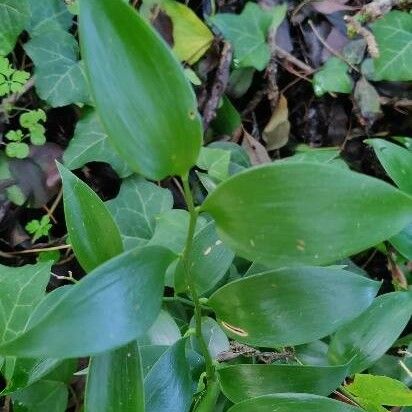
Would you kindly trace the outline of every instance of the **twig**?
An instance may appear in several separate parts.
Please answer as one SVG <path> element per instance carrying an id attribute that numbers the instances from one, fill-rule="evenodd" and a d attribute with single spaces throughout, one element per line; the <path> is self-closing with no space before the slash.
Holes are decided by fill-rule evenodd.
<path id="1" fill-rule="evenodd" d="M 261 361 L 265 363 L 269 364 L 276 360 L 288 360 L 294 358 L 294 351 L 287 349 L 281 352 L 263 352 L 259 350 L 244 344 L 239 343 L 235 341 L 230 341 L 230 349 L 221 353 L 217 355 L 217 361 L 222 362 L 228 361 L 236 358 L 240 356 L 251 357 L 257 357 Z"/>
<path id="2" fill-rule="evenodd" d="M 317 38 L 324 46 L 328 51 L 343 61 L 351 67 L 354 71 L 359 72 L 359 70 L 354 66 L 342 55 L 331 47 L 322 37 L 319 32 L 316 28 L 311 20 L 309 20 L 308 23 L 314 34 Z"/>
<path id="3" fill-rule="evenodd" d="M 363 27 L 359 21 L 354 17 L 349 16 L 345 16 L 345 20 L 348 24 L 348 32 L 354 32 L 364 38 L 366 42 L 368 51 L 371 57 L 375 58 L 379 57 L 379 49 L 375 38 L 372 32 L 370 32 L 367 28 Z"/>
<path id="4" fill-rule="evenodd" d="M 375 20 L 387 13 L 394 7 L 405 7 L 412 6 L 412 0 L 375 0 L 370 3 L 365 5 L 354 17 L 357 21 L 362 22 L 370 22 Z"/>
<path id="5" fill-rule="evenodd" d="M 38 253 L 46 251 L 50 251 L 66 249 L 69 249 L 73 246 L 69 245 L 59 245 L 61 246 L 47 247 L 45 248 L 29 249 L 21 251 L 10 252 L 9 254 L 12 255 L 29 254 L 34 253 Z"/>
<path id="6" fill-rule="evenodd" d="M 270 60 L 266 69 L 266 73 L 268 80 L 268 97 L 271 107 L 272 111 L 274 111 L 277 105 L 279 98 L 279 89 L 277 84 L 277 80 L 278 66 L 276 58 L 276 39 L 277 27 L 272 27 L 269 32 L 268 39 L 268 43 L 270 48 L 271 54 Z"/>
<path id="7" fill-rule="evenodd" d="M 209 124 L 215 117 L 219 102 L 225 90 L 228 83 L 229 77 L 230 66 L 232 58 L 232 47 L 228 42 L 224 42 L 220 60 L 219 65 L 216 71 L 214 82 L 209 99 L 206 104 L 204 109 L 203 116 L 204 130 L 208 129 Z"/>
<path id="8" fill-rule="evenodd" d="M 285 59 L 303 71 L 304 71 L 305 75 L 310 75 L 314 73 L 315 69 L 306 64 L 298 59 L 294 56 L 276 45 L 272 45 L 273 49 L 276 53 L 279 58 L 284 59 Z"/>
<path id="9" fill-rule="evenodd" d="M 4 117 L 8 110 L 8 106 L 12 105 L 18 101 L 22 95 L 23 95 L 27 92 L 34 86 L 35 82 L 35 81 L 34 77 L 31 77 L 23 87 L 21 91 L 16 93 L 12 94 L 6 98 L 3 99 L 0 108 L 0 119 Z"/>

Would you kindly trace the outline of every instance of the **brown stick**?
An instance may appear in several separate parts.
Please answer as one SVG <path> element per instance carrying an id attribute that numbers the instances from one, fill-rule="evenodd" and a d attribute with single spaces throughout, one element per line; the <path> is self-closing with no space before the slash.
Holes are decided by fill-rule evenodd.
<path id="1" fill-rule="evenodd" d="M 205 106 L 203 114 L 203 119 L 204 129 L 207 130 L 211 121 L 215 118 L 219 102 L 227 86 L 229 78 L 230 66 L 232 58 L 232 47 L 228 42 L 224 42 L 220 60 L 219 65 L 216 71 L 215 77 L 210 96 Z"/>

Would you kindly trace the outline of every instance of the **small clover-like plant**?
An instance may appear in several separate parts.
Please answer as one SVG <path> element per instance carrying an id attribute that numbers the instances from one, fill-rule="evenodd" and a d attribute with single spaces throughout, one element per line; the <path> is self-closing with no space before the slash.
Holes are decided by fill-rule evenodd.
<path id="1" fill-rule="evenodd" d="M 45 112 L 41 109 L 37 109 L 22 114 L 19 119 L 20 125 L 24 128 L 28 129 L 30 140 L 33 145 L 43 145 L 46 141 L 45 132 L 46 130 L 44 126 L 41 122 L 45 122 L 47 118 Z"/>
<path id="2" fill-rule="evenodd" d="M 43 145 L 46 141 L 45 133 L 46 129 L 42 123 L 46 121 L 46 113 L 41 109 L 37 109 L 21 114 L 19 120 L 20 126 L 28 131 L 25 133 L 21 130 L 10 130 L 6 135 L 7 140 L 10 142 L 6 144 L 6 154 L 8 157 L 22 159 L 26 158 L 29 154 L 29 145 L 23 141 L 29 139 L 32 145 Z"/>
<path id="3" fill-rule="evenodd" d="M 29 154 L 29 146 L 22 141 L 25 136 L 21 130 L 10 130 L 6 135 L 6 137 L 10 142 L 6 144 L 6 148 L 5 152 L 8 157 L 22 159 L 26 158 Z"/>
<path id="4" fill-rule="evenodd" d="M 11 93 L 17 93 L 22 91 L 23 87 L 27 82 L 30 76 L 28 72 L 20 70 L 13 68 L 8 59 L 5 57 L 0 56 L 0 97 L 6 96 Z"/>
<path id="5" fill-rule="evenodd" d="M 28 233 L 32 235 L 32 243 L 36 242 L 38 239 L 44 236 L 48 236 L 49 232 L 52 227 L 52 225 L 50 221 L 50 217 L 48 215 L 44 215 L 41 219 L 37 220 L 37 219 L 32 220 L 26 224 L 25 228 Z"/>

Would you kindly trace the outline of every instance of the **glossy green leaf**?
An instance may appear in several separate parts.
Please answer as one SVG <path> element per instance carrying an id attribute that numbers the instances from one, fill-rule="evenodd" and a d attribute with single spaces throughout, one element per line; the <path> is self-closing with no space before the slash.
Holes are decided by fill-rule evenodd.
<path id="1" fill-rule="evenodd" d="M 363 412 L 363 410 L 357 407 L 352 406 L 348 404 L 331 399 L 319 396 L 306 394 L 284 393 L 286 394 L 270 395 L 262 396 L 244 401 L 233 406 L 227 412 L 249 412 L 253 411 L 266 412 L 295 412 L 299 411 L 310 412 Z"/>
<path id="2" fill-rule="evenodd" d="M 410 260 L 412 260 L 412 223 L 404 228 L 401 232 L 394 236 L 390 238 L 390 241 L 395 248 L 405 257 Z"/>
<path id="3" fill-rule="evenodd" d="M 269 29 L 272 24 L 279 25 L 285 16 L 286 9 L 283 5 L 276 7 L 272 10 L 265 10 L 257 4 L 251 2 L 247 2 L 245 7 L 240 15 L 229 13 L 223 13 L 213 16 L 210 20 L 216 26 L 226 39 L 232 43 L 234 50 L 234 55 L 237 60 L 238 67 L 254 67 L 258 70 L 263 70 L 269 62 L 270 56 L 269 46 L 266 42 L 266 37 Z"/>
<path id="4" fill-rule="evenodd" d="M 235 340 L 253 345 L 270 347 L 296 345 L 310 342 L 330 334 L 365 310 L 371 303 L 379 288 L 378 283 L 340 269 L 308 267 L 298 267 L 271 271 L 241 279 L 225 285 L 213 294 L 208 301 L 208 305 L 214 309 L 226 333 Z"/>
<path id="5" fill-rule="evenodd" d="M 80 5 L 80 34 L 83 54 L 88 72 L 90 84 L 98 112 L 113 145 L 134 171 L 157 181 L 169 175 L 183 175 L 194 165 L 200 148 L 202 138 L 201 123 L 197 110 L 197 104 L 194 93 L 189 84 L 179 63 L 174 57 L 168 47 L 152 28 L 128 5 L 116 0 L 81 0 Z"/>
<path id="6" fill-rule="evenodd" d="M 373 59 L 374 71 L 374 80 L 381 80 L 404 81 L 412 80 L 412 69 L 410 63 L 410 55 L 412 51 L 412 16 L 410 13 L 398 11 L 391 11 L 375 22 L 371 27 L 379 49 L 379 57 Z"/>
<path id="7" fill-rule="evenodd" d="M 146 377 L 144 382 L 145 390 L 146 412 L 189 412 L 192 397 L 192 383 L 189 372 L 189 365 L 186 359 L 185 352 L 185 340 L 180 340 L 167 350 L 154 365 Z"/>
<path id="8" fill-rule="evenodd" d="M 30 358 L 18 358 L 13 361 L 12 370 L 9 370 L 7 366 L 4 371 L 4 376 L 7 382 L 7 386 L 2 393 L 3 395 L 11 393 L 31 385 L 41 379 L 50 380 L 56 380 L 54 371 L 59 369 L 70 368 L 73 364 L 73 360 L 65 360 L 45 358 L 32 359 Z M 49 373 L 53 375 L 53 379 L 48 377 Z M 74 367 L 76 367 L 76 361 L 74 361 Z M 73 368 L 71 373 L 74 373 Z"/>
<path id="9" fill-rule="evenodd" d="M 340 328 L 332 338 L 329 349 L 329 357 L 332 363 L 337 364 L 345 363 L 351 361 L 350 369 L 350 373 L 360 372 L 369 367 L 383 355 L 392 345 L 401 333 L 407 324 L 412 314 L 412 294 L 409 292 L 394 292 L 377 297 L 370 307 L 358 317 Z"/>
<path id="10" fill-rule="evenodd" d="M 44 296 L 50 276 L 51 262 L 33 264 L 20 267 L 9 267 L 0 265 L 0 344 L 11 340 L 15 338 L 25 331 L 29 317 Z"/>
<path id="11" fill-rule="evenodd" d="M 106 202 L 107 206 L 118 226 L 122 237 L 125 249 L 129 249 L 133 247 L 140 246 L 148 242 L 154 235 L 158 217 L 164 212 L 170 210 L 173 206 L 173 198 L 171 192 L 156 185 L 146 180 L 140 176 L 133 175 L 128 178 L 123 180 L 118 196 L 114 199 Z"/>
<path id="12" fill-rule="evenodd" d="M 372 246 L 396 234 L 412 220 L 412 198 L 383 182 L 373 178 L 329 165 L 308 163 L 293 163 L 285 161 L 253 168 L 240 173 L 223 182 L 206 200 L 201 208 L 212 215 L 216 222 L 221 239 L 242 256 L 263 263 L 281 266 L 296 264 L 328 264 Z"/>
<path id="13" fill-rule="evenodd" d="M 306 365 L 319 366 L 328 366 L 329 364 L 327 356 L 328 348 L 328 344 L 320 340 L 316 340 L 318 341 L 311 342 L 307 344 L 301 345 L 295 347 L 295 355 L 297 359 L 301 362 Z"/>
<path id="14" fill-rule="evenodd" d="M 210 354 L 213 359 L 216 359 L 219 354 L 223 352 L 228 351 L 230 348 L 229 340 L 223 331 L 220 325 L 213 319 L 209 317 L 202 317 L 201 321 L 202 329 L 202 335 L 207 347 Z M 192 348 L 202 356 L 202 351 L 199 345 L 198 340 L 195 336 L 191 336 L 190 340 Z M 195 328 L 195 323 L 193 317 L 190 323 L 190 327 Z"/>
<path id="15" fill-rule="evenodd" d="M 222 181 L 228 178 L 229 174 L 230 152 L 219 148 L 215 148 L 203 147 L 200 152 L 199 157 L 197 160 L 196 165 L 200 168 L 208 171 L 210 176 L 217 179 L 218 181 Z"/>
<path id="16" fill-rule="evenodd" d="M 384 376 L 376 376 L 364 374 L 356 374 L 353 382 L 344 388 L 356 397 L 358 397 L 363 400 L 369 401 L 379 405 L 402 406 L 412 406 L 412 391 L 403 383 L 391 378 Z"/>
<path id="17" fill-rule="evenodd" d="M 90 363 L 86 387 L 85 404 L 85 409 L 89 412 L 145 412 L 144 399 L 143 373 L 140 353 L 136 342 L 132 342 L 114 351 L 101 354 L 93 357 Z"/>
<path id="18" fill-rule="evenodd" d="M 169 249 L 178 255 L 183 251 L 186 242 L 189 225 L 190 215 L 186 210 L 180 209 L 173 209 L 171 210 L 167 210 L 158 216 L 155 230 L 153 236 L 148 243 L 148 245 L 153 245 L 162 246 Z M 205 221 L 201 216 L 197 221 L 196 231 L 205 226 Z"/>
<path id="19" fill-rule="evenodd" d="M 69 142 L 69 144 L 64 153 L 63 159 L 65 166 L 71 170 L 79 168 L 87 163 L 96 161 L 109 163 L 120 177 L 125 177 L 131 174 L 131 171 L 123 160 L 121 160 L 110 144 L 96 112 L 92 109 L 88 109 L 84 114 L 80 121 L 77 123 L 73 138 Z"/>
<path id="20" fill-rule="evenodd" d="M 224 367 L 218 370 L 219 378 L 223 392 L 232 402 L 237 403 L 247 399 L 277 393 L 309 393 L 319 395 L 327 396 L 339 386 L 346 376 L 347 366 L 313 366 L 285 365 L 243 364 Z"/>
<path id="21" fill-rule="evenodd" d="M 400 189 L 412 195 L 412 152 L 398 145 L 379 138 L 368 139 L 366 142 L 372 146 L 380 162 L 387 173 Z"/>
<path id="22" fill-rule="evenodd" d="M 35 65 L 35 80 L 36 90 L 39 96 L 53 107 L 58 107 L 80 102 L 88 102 L 89 98 L 89 93 L 82 65 L 79 61 L 79 50 L 76 39 L 69 33 L 60 29 L 53 30 L 44 30 L 23 46 L 27 53 L 33 61 Z"/>
<path id="23" fill-rule="evenodd" d="M 139 345 L 149 345 L 166 346 L 170 346 L 177 342 L 181 338 L 181 334 L 179 329 L 175 321 L 171 315 L 166 311 L 162 310 L 156 320 L 149 329 L 146 334 L 142 337 L 137 339 Z"/>
<path id="24" fill-rule="evenodd" d="M 110 213 L 104 203 L 93 190 L 63 166 L 58 166 L 62 178 L 65 216 L 68 232 L 74 253 L 82 266 L 86 271 L 92 270 L 102 263 L 119 254 L 123 251 L 122 242 L 119 231 Z"/>
<path id="25" fill-rule="evenodd" d="M 29 5 L 30 13 L 30 20 L 26 28 L 32 37 L 42 32 L 44 32 L 59 29 L 68 30 L 72 24 L 73 17 L 69 12 L 65 4 L 59 0 L 44 0 L 40 2 L 37 0 L 27 0 Z"/>
<path id="26" fill-rule="evenodd" d="M 349 66 L 343 61 L 337 57 L 330 57 L 318 72 L 316 72 L 313 78 L 313 87 L 316 95 L 321 96 L 329 92 L 346 93 L 350 93 L 353 87 L 353 83 L 352 79 L 348 73 Z"/>
<path id="27" fill-rule="evenodd" d="M 160 311 L 163 292 L 164 273 L 172 258 L 171 252 L 159 247 L 145 247 L 140 249 L 130 251 L 110 260 L 93 271 L 76 284 L 42 315 L 34 325 L 18 338 L 0 346 L 0 354 L 27 357 L 38 357 L 43 356 L 59 358 L 69 358 L 100 353 L 119 347 L 144 334 L 156 319 Z"/>
<path id="28" fill-rule="evenodd" d="M 40 381 L 34 384 L 29 387 L 15 393 L 11 397 L 13 404 L 13 412 L 37 412 L 41 411 L 54 412 L 62 412 L 66 411 L 68 399 L 68 390 L 65 384 L 58 382 L 44 380 L 46 381 Z"/>
<path id="29" fill-rule="evenodd" d="M 234 254 L 219 238 L 217 234 L 214 222 L 209 222 L 203 229 L 198 232 L 194 238 L 190 259 L 191 263 L 191 274 L 196 284 L 198 293 L 201 295 L 211 290 L 223 277 L 228 270 L 234 258 Z M 175 289 L 178 293 L 187 291 L 187 286 L 185 280 L 185 271 L 181 262 L 176 269 L 175 278 Z"/>
<path id="30" fill-rule="evenodd" d="M 29 9 L 27 0 L 0 0 L 0 19 L 1 23 L 0 32 L 0 55 L 4 56 L 10 53 L 14 47 L 18 37 L 23 30 L 29 18 Z"/>

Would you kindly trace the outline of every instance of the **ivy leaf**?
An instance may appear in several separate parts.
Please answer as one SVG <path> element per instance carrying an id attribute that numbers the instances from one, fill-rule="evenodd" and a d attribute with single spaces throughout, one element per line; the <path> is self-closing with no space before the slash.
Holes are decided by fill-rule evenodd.
<path id="1" fill-rule="evenodd" d="M 27 0 L 29 5 L 30 19 L 26 27 L 31 36 L 35 36 L 42 32 L 50 31 L 58 29 L 66 30 L 69 29 L 72 24 L 73 16 L 68 11 L 64 1 L 58 0 L 43 0 L 40 2 L 37 0 Z"/>
<path id="2" fill-rule="evenodd" d="M 44 262 L 33 265 L 28 265 L 16 268 L 12 267 L 0 266 L 0 334 L 0 344 L 13 339 L 22 333 L 26 328 L 29 317 L 36 306 L 44 296 L 47 284 L 50 277 L 51 262 Z"/>
<path id="3" fill-rule="evenodd" d="M 88 90 L 82 66 L 78 59 L 79 55 L 79 48 L 76 39 L 70 34 L 62 30 L 57 29 L 55 30 L 42 32 L 27 43 L 24 47 L 27 53 L 33 61 L 35 65 L 35 79 L 37 92 L 42 99 L 46 101 L 53 107 L 58 107 L 67 105 L 73 103 L 84 102 L 88 102 Z"/>
<path id="4" fill-rule="evenodd" d="M 412 68 L 410 62 L 410 58 L 412 51 L 412 16 L 410 13 L 398 11 L 391 11 L 374 23 L 371 27 L 379 48 L 379 56 L 373 60 L 374 69 L 374 80 L 405 81 L 412 80 Z"/>
<path id="5" fill-rule="evenodd" d="M 208 171 L 209 175 L 219 181 L 223 181 L 229 177 L 229 167 L 231 155 L 230 151 L 219 148 L 202 147 L 198 158 L 196 164 L 200 168 Z"/>
<path id="6" fill-rule="evenodd" d="M 234 55 L 237 61 L 239 67 L 254 67 L 258 70 L 263 70 L 269 62 L 270 56 L 270 52 L 269 47 L 266 42 L 266 36 L 271 24 L 279 25 L 285 16 L 286 10 L 286 5 L 278 6 L 269 11 L 264 11 L 257 3 L 248 2 L 240 15 L 228 13 L 217 14 L 209 20 L 221 31 L 223 35 L 234 46 Z"/>
<path id="7" fill-rule="evenodd" d="M 313 86 L 315 94 L 320 97 L 321 96 L 328 92 L 347 93 L 351 93 L 353 86 L 353 81 L 348 72 L 349 66 L 339 58 L 331 56 L 318 72 L 315 73 L 313 77 Z"/>
<path id="8" fill-rule="evenodd" d="M 27 0 L 0 0 L 0 19 L 1 23 L 0 30 L 0 55 L 7 55 L 12 51 L 15 45 L 17 38 L 24 29 L 29 17 L 29 9 Z"/>
<path id="9" fill-rule="evenodd" d="M 128 249 L 145 244 L 154 236 L 158 216 L 169 210 L 173 207 L 173 199 L 170 191 L 162 188 L 150 182 L 139 176 L 133 175 L 123 180 L 118 196 L 115 199 L 105 202 L 114 219 L 120 231 L 125 249 Z"/>
<path id="10" fill-rule="evenodd" d="M 88 108 L 81 119 L 77 124 L 75 130 L 74 135 L 64 153 L 63 159 L 65 166 L 71 170 L 77 169 L 89 162 L 97 161 L 109 163 L 121 178 L 127 177 L 132 173 L 127 165 L 117 154 L 109 142 L 108 137 L 102 126 L 97 114 L 92 108 Z"/>
<path id="11" fill-rule="evenodd" d="M 389 377 L 383 376 L 378 376 L 363 374 L 356 374 L 353 382 L 344 388 L 356 397 L 370 402 L 376 405 L 405 406 L 412 406 L 412 391 L 403 383 Z"/>

